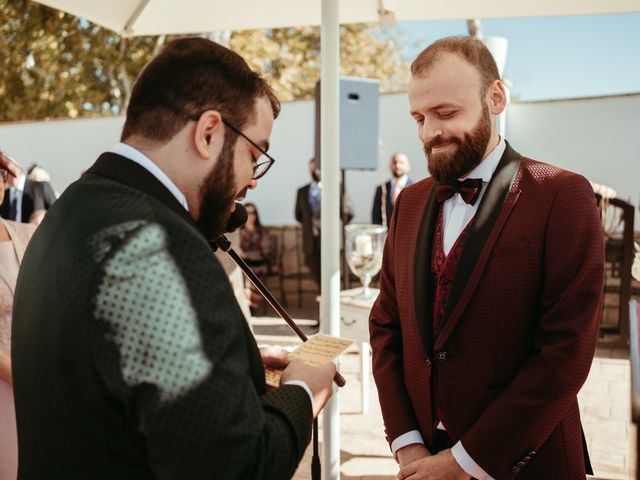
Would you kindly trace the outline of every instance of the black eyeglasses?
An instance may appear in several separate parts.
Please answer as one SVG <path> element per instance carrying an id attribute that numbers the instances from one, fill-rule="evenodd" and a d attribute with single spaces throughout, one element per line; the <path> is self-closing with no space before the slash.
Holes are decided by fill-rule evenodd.
<path id="1" fill-rule="evenodd" d="M 253 174 L 252 178 L 256 180 L 264 176 L 276 160 L 271 156 L 262 148 L 241 131 L 222 117 L 222 122 L 229 128 L 237 134 L 244 138 L 248 142 L 261 153 L 261 156 L 255 160 L 253 167 Z M 189 118 L 194 121 L 198 121 L 202 114 Z"/>
<path id="2" fill-rule="evenodd" d="M 0 169 L 0 178 L 5 182 L 7 181 L 9 174 L 8 170 L 4 169 Z"/>

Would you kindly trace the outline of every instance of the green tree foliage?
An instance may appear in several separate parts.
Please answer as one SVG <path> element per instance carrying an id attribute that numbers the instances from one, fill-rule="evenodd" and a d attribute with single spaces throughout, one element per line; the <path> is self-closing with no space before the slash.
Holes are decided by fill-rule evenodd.
<path id="1" fill-rule="evenodd" d="M 297 27 L 235 32 L 231 35 L 230 48 L 240 53 L 255 68 L 260 70 L 270 81 L 281 100 L 292 100 L 312 97 L 315 85 L 320 76 L 320 27 Z M 403 56 L 399 41 L 404 39 L 403 33 L 397 28 L 385 25 L 351 24 L 341 26 L 340 39 L 341 75 L 348 76 L 379 79 L 381 92 L 399 91 L 407 87 L 408 76 L 408 60 Z"/>
<path id="2" fill-rule="evenodd" d="M 123 112 L 134 80 L 142 68 L 171 37 L 159 36 L 124 38 L 112 31 L 75 17 L 27 0 L 0 0 L 0 122 L 117 115 Z M 279 97 L 285 101 L 311 97 L 320 73 L 320 39 L 318 27 L 299 27 L 231 32 L 226 38 L 229 45 L 269 79 Z M 402 34 L 395 27 L 359 24 L 341 26 L 341 73 L 345 75 L 380 79 L 382 92 L 405 89 L 409 68 L 399 45 Z M 210 38 L 218 39 L 215 34 L 208 34 Z"/>
<path id="3" fill-rule="evenodd" d="M 123 38 L 111 31 L 80 19 L 26 0 L 0 0 L 0 121 L 38 120 L 42 119 L 117 114 L 121 112 L 129 92 L 131 81 L 152 56 L 163 37 L 142 37 L 131 39 Z"/>

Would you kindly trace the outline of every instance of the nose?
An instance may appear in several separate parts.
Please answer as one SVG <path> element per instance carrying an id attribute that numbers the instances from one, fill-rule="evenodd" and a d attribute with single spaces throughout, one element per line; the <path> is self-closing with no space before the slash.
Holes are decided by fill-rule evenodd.
<path id="1" fill-rule="evenodd" d="M 429 121 L 425 120 L 422 125 L 419 132 L 419 136 L 420 140 L 424 143 L 428 143 L 436 137 L 445 134 L 441 124 L 437 120 L 433 120 Z"/>
<path id="2" fill-rule="evenodd" d="M 258 181 L 255 179 L 251 179 L 251 180 L 247 186 L 248 189 L 255 189 L 257 186 Z"/>

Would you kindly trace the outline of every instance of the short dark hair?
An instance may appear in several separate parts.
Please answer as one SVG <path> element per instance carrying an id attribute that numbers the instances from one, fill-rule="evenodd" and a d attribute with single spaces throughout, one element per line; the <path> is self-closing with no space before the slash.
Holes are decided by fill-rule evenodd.
<path id="1" fill-rule="evenodd" d="M 482 82 L 482 95 L 486 94 L 488 89 L 494 81 L 500 79 L 499 72 L 494 58 L 488 48 L 477 38 L 466 36 L 453 36 L 438 40 L 426 48 L 416 57 L 411 66 L 411 74 L 418 77 L 427 73 L 432 66 L 446 54 L 453 54 L 458 56 L 473 66 L 476 67 L 481 76 Z"/>
<path id="2" fill-rule="evenodd" d="M 252 121 L 256 100 L 264 95 L 269 100 L 275 119 L 280 111 L 280 104 L 272 89 L 260 75 L 252 70 L 240 55 L 210 40 L 194 37 L 184 37 L 171 42 L 144 69 L 134 85 L 128 107 L 126 119 L 121 138 L 124 140 L 133 135 L 139 135 L 147 139 L 163 143 L 171 139 L 185 124 L 189 119 L 210 109 L 219 111 L 230 123 L 240 128 Z"/>

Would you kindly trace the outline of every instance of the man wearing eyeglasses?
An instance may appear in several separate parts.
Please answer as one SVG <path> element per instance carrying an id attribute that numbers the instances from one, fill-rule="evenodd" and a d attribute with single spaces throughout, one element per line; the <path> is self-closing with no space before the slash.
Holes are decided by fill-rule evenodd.
<path id="1" fill-rule="evenodd" d="M 287 357 L 281 350 L 261 356 L 223 272 L 208 243 L 223 231 L 235 204 L 275 162 L 266 152 L 273 123 L 280 106 L 270 87 L 236 54 L 206 39 L 186 38 L 173 41 L 143 71 L 133 88 L 121 142 L 95 162 L 83 177 L 68 188 L 49 213 L 25 256 L 16 293 L 13 338 L 14 379 L 19 439 L 19 478 L 276 479 L 291 477 L 309 441 L 312 421 L 330 396 L 335 366 L 311 367 Z M 266 393 L 263 363 L 285 367 L 280 387 Z"/>

